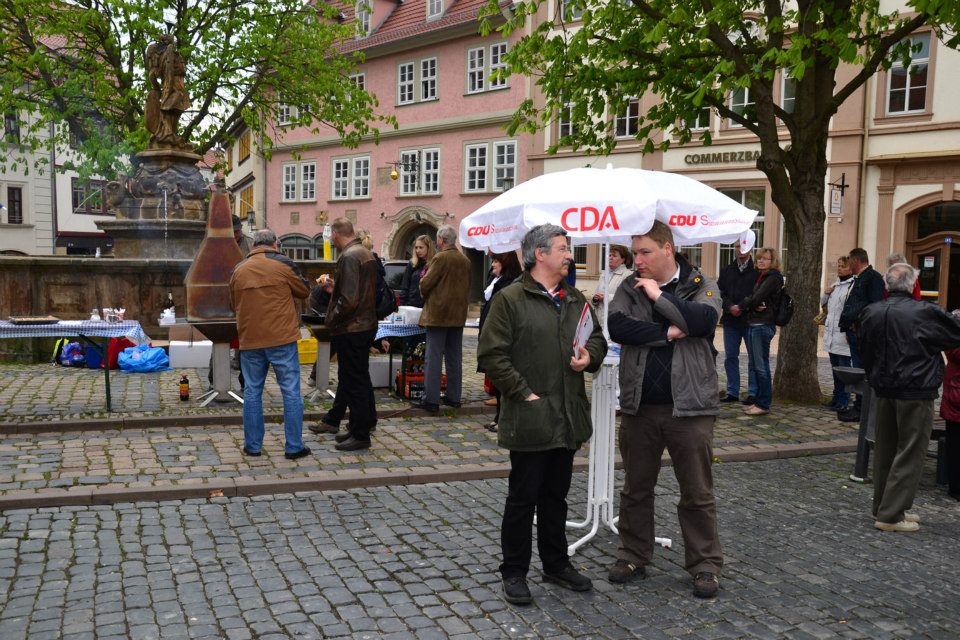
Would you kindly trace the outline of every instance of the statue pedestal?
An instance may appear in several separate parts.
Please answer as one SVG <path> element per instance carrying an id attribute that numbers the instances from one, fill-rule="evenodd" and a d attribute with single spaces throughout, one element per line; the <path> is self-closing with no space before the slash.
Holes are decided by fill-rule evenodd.
<path id="1" fill-rule="evenodd" d="M 202 156 L 186 151 L 174 149 L 150 149 L 137 154 L 135 161 L 138 169 L 133 177 L 119 176 L 118 180 L 107 184 L 106 191 L 110 210 L 116 214 L 116 220 L 97 222 L 97 226 L 114 239 L 114 255 L 119 258 L 191 258 L 195 256 L 206 230 L 206 210 L 209 193 L 206 182 L 197 165 Z"/>

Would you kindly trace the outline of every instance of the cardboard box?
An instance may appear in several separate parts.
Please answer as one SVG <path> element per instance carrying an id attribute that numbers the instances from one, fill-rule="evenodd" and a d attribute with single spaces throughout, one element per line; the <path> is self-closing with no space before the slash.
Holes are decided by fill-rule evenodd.
<path id="1" fill-rule="evenodd" d="M 168 325 L 168 340 L 171 342 L 177 341 L 182 342 L 193 342 L 206 340 L 205 336 L 194 327 L 184 322 L 179 322 L 173 325 Z"/>
<path id="2" fill-rule="evenodd" d="M 369 368 L 372 385 L 375 388 L 384 388 L 390 386 L 390 381 L 394 379 L 401 366 L 401 358 L 396 355 L 393 359 L 392 369 L 390 366 L 390 358 L 387 356 L 381 356 L 375 357 L 371 356 L 369 362 Z"/>
<path id="3" fill-rule="evenodd" d="M 170 367 L 175 368 L 208 368 L 210 364 L 213 343 L 208 340 L 198 340 L 191 342 L 190 341 L 170 341 L 169 352 Z"/>

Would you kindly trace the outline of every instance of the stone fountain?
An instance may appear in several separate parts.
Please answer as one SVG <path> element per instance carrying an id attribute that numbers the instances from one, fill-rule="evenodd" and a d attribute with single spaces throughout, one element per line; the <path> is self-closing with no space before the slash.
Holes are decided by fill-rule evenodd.
<path id="1" fill-rule="evenodd" d="M 113 238 L 115 257 L 156 259 L 169 258 L 194 258 L 206 231 L 206 207 L 209 194 L 206 181 L 199 171 L 198 162 L 202 159 L 178 133 L 179 117 L 191 106 L 184 84 L 185 64 L 171 35 L 165 35 L 146 49 L 145 62 L 149 90 L 145 111 L 146 126 L 151 135 L 147 149 L 134 156 L 134 176 L 121 175 L 105 187 L 109 208 L 116 216 L 116 220 L 96 222 L 98 227 Z"/>

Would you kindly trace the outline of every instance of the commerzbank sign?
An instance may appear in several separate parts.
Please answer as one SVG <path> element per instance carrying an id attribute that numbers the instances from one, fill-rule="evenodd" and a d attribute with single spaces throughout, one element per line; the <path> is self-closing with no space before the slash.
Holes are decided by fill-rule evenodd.
<path id="1" fill-rule="evenodd" d="M 684 156 L 684 163 L 688 165 L 702 165 L 723 164 L 746 163 L 755 163 L 762 153 L 758 148 L 757 150 L 749 150 L 718 152 L 692 153 Z"/>

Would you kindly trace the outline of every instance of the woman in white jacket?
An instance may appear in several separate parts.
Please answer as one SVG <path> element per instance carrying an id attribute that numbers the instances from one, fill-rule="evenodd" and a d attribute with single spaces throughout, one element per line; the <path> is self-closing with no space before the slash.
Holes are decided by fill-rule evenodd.
<path id="1" fill-rule="evenodd" d="M 603 322 L 603 301 L 607 294 L 611 303 L 617 290 L 625 279 L 633 273 L 631 268 L 633 263 L 632 256 L 628 248 L 623 245 L 611 244 L 608 250 L 608 282 L 606 292 L 598 290 L 593 296 L 592 301 L 596 309 L 599 322 Z M 600 283 L 602 287 L 602 278 Z"/>
<path id="2" fill-rule="evenodd" d="M 850 348 L 845 334 L 839 328 L 839 319 L 855 278 L 847 263 L 847 256 L 838 258 L 837 265 L 837 280 L 821 295 L 821 304 L 827 304 L 827 315 L 825 323 L 824 340 L 825 349 L 829 355 L 831 367 L 840 366 L 851 367 Z M 831 402 L 824 403 L 824 407 L 831 410 L 842 410 L 847 408 L 849 401 L 849 393 L 845 391 L 844 384 L 834 375 L 834 388 Z"/>

